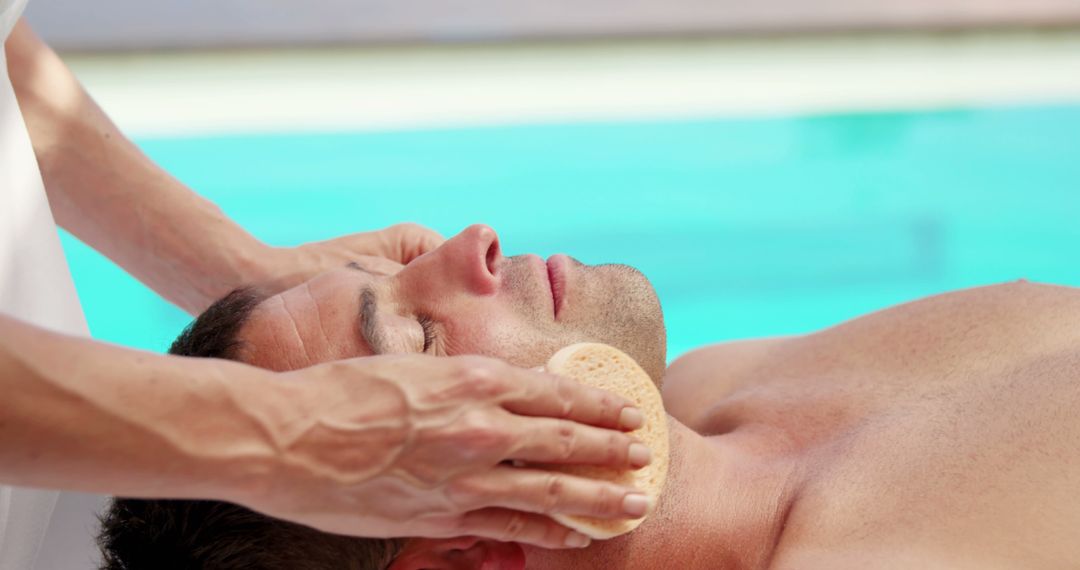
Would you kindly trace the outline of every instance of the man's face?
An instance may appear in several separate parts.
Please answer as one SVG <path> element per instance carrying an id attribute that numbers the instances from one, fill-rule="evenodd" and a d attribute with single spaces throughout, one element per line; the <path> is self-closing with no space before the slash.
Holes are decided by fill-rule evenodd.
<path id="1" fill-rule="evenodd" d="M 586 266 L 566 256 L 554 256 L 546 262 L 536 255 L 502 257 L 495 232 L 487 226 L 473 225 L 407 266 L 350 267 L 328 272 L 290 290 L 266 299 L 255 309 L 240 333 L 242 360 L 272 370 L 292 370 L 331 360 L 384 353 L 426 353 L 440 356 L 478 354 L 497 357 L 522 367 L 542 366 L 556 350 L 576 342 L 588 341 L 608 343 L 632 355 L 658 383 L 665 364 L 666 338 L 659 301 L 645 276 L 630 267 L 617 265 Z"/>

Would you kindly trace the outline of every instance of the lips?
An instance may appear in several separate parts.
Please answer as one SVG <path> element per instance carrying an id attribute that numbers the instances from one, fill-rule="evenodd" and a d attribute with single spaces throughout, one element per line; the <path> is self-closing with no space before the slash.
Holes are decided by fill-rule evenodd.
<path id="1" fill-rule="evenodd" d="M 565 302 L 565 297 L 567 278 L 566 256 L 562 255 L 555 255 L 548 259 L 546 265 L 552 294 L 554 314 L 555 319 L 557 320 Z"/>

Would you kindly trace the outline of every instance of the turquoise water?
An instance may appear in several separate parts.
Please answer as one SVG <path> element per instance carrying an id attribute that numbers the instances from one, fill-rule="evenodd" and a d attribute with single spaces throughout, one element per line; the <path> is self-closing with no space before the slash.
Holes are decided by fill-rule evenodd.
<path id="1" fill-rule="evenodd" d="M 656 285 L 667 315 L 670 357 L 702 344 L 729 339 L 807 332 L 866 312 L 941 291 L 1019 278 L 1080 285 L 1080 105 L 900 113 L 849 114 L 803 117 L 541 125 L 389 132 L 266 135 L 138 140 L 144 151 L 261 238 L 277 245 L 293 244 L 412 220 L 449 235 L 476 221 L 495 226 L 507 254 L 567 252 L 588 263 L 621 262 L 641 268 Z M 93 334 L 101 340 L 162 351 L 189 319 L 81 244 L 65 235 L 64 242 Z"/>

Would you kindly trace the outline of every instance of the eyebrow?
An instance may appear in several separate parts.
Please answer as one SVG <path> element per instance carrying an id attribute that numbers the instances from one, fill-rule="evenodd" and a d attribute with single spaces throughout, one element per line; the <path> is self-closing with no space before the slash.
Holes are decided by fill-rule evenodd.
<path id="1" fill-rule="evenodd" d="M 360 305 L 359 314 L 361 335 L 374 354 L 386 354 L 385 338 L 382 333 L 382 329 L 377 326 L 377 300 L 372 286 L 368 285 L 362 289 L 360 296 Z"/>

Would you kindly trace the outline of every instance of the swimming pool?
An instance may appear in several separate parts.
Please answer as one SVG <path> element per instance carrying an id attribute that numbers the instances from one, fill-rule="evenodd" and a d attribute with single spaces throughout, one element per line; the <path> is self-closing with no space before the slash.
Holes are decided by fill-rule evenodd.
<path id="1" fill-rule="evenodd" d="M 486 222 L 499 231 L 505 253 L 569 253 L 587 263 L 616 262 L 632 264 L 651 277 L 664 306 L 669 332 L 669 358 L 705 343 L 738 338 L 808 332 L 878 308 L 942 291 L 1018 278 L 1080 286 L 1080 105 L 825 115 L 796 117 L 528 125 L 387 132 L 215 136 L 204 138 L 149 138 L 136 141 L 152 158 L 213 201 L 257 236 L 275 245 L 293 244 L 412 220 L 451 235 L 472 222 Z M 67 234 L 63 243 L 95 338 L 160 352 L 189 319 Z"/>

